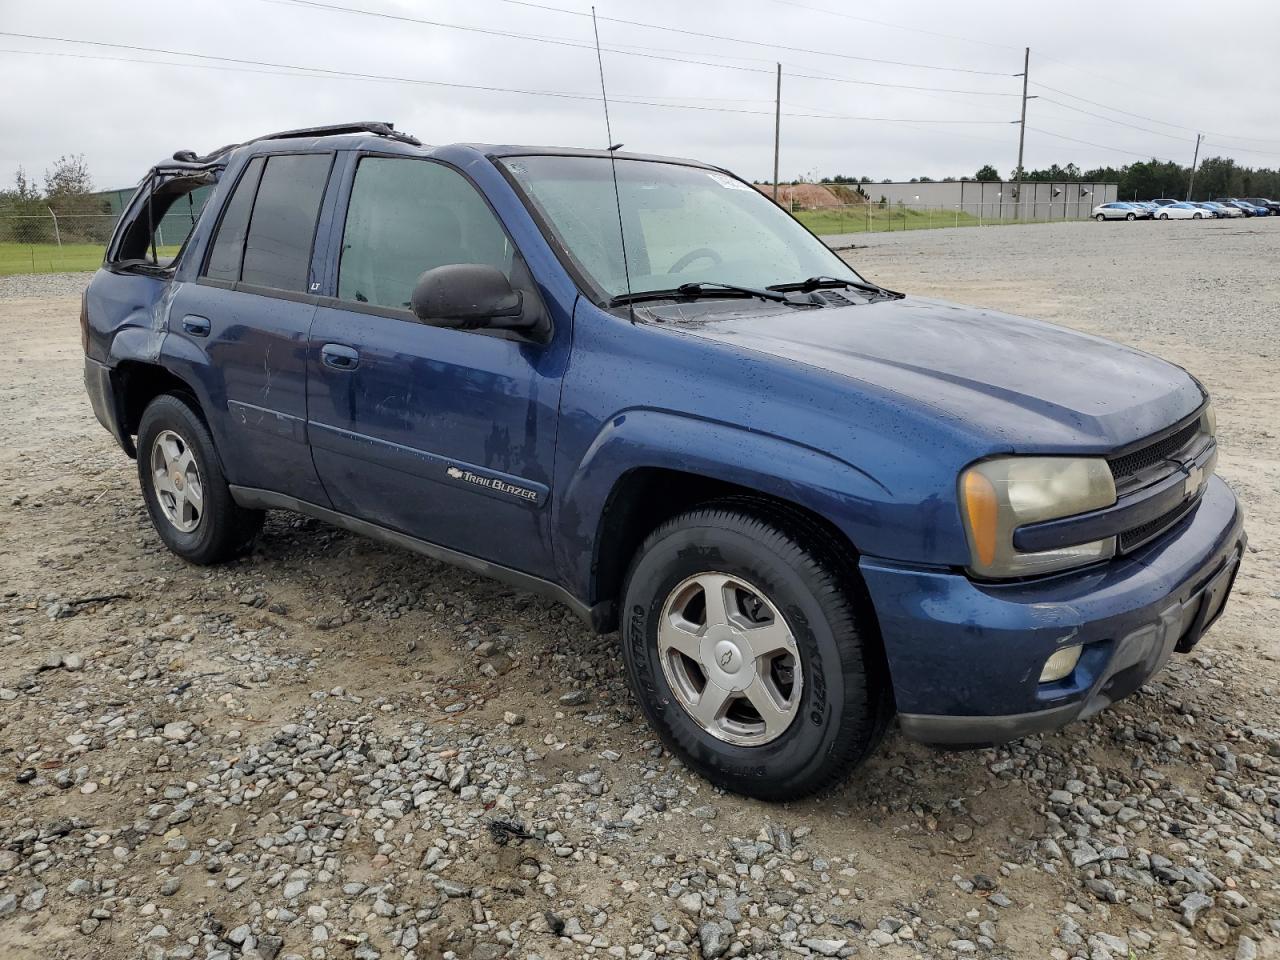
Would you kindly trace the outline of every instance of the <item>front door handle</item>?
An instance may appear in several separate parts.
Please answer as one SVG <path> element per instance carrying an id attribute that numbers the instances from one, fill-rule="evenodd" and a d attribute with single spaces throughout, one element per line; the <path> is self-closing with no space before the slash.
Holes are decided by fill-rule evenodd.
<path id="1" fill-rule="evenodd" d="M 196 315 L 188 315 L 182 318 L 181 326 L 184 331 L 192 336 L 201 337 L 205 337 L 209 335 L 211 327 L 210 320 L 204 317 Z"/>
<path id="2" fill-rule="evenodd" d="M 339 344 L 330 343 L 324 345 L 321 350 L 321 357 L 324 364 L 332 368 L 342 370 L 353 370 L 359 365 L 359 353 L 353 348 Z"/>

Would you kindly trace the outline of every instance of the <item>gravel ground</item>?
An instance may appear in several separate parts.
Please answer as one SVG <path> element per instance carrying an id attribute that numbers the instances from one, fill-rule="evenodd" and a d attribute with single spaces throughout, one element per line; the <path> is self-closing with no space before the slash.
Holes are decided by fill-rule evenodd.
<path id="1" fill-rule="evenodd" d="M 1084 724 L 998 749 L 947 755 L 911 745 L 895 734 L 849 785 L 813 802 L 773 806 L 717 793 L 662 751 L 628 697 L 613 637 L 593 638 L 562 608 L 310 521 L 273 513 L 254 555 L 222 569 L 190 568 L 163 551 L 145 519 L 133 468 L 90 415 L 81 387 L 76 299 L 85 276 L 0 279 L 0 332 L 13 347 L 0 395 L 0 954 L 3 958 L 355 958 L 761 957 L 1250 958 L 1280 956 L 1280 599 L 1275 541 L 1280 517 L 1275 360 L 1280 222 L 1256 224 L 1071 224 L 859 237 L 850 259 L 887 286 L 1037 315 L 1154 349 L 1189 367 L 1218 394 L 1223 473 L 1247 504 L 1252 545 L 1227 613 L 1192 656 L 1178 658 L 1138 695 Z"/>
<path id="2" fill-rule="evenodd" d="M 79 297 L 92 274 L 80 273 L 71 273 L 17 275 L 0 277 L 0 302 L 21 299 Z"/>

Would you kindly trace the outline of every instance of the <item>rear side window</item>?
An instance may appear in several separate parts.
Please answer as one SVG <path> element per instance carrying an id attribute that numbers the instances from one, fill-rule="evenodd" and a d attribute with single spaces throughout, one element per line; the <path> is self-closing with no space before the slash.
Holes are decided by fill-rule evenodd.
<path id="1" fill-rule="evenodd" d="M 119 242 L 111 256 L 111 262 L 129 268 L 169 270 L 186 244 L 203 210 L 211 191 L 208 175 L 195 174 L 188 176 L 180 175 L 154 179 L 148 183 L 152 191 L 148 200 L 126 211 L 126 218 L 122 222 Z M 81 221 L 95 218 L 70 216 L 60 235 L 65 240 L 70 234 L 81 240 L 93 240 L 99 226 L 96 222 L 83 227 Z"/>
<path id="2" fill-rule="evenodd" d="M 212 247 L 205 273 L 208 277 L 228 281 L 239 281 L 245 238 L 264 162 L 261 156 L 250 161 L 226 207 Z"/>
<path id="3" fill-rule="evenodd" d="M 478 192 L 462 175 L 442 164 L 418 159 L 366 157 L 358 165 L 345 224 L 337 290 L 339 299 L 393 308 L 408 308 L 415 283 L 424 271 L 450 263 L 477 263 L 495 266 L 510 278 L 515 250 L 498 220 Z"/>
<path id="4" fill-rule="evenodd" d="M 302 293 L 307 287 L 316 222 L 332 162 L 330 154 L 278 155 L 251 161 L 226 209 L 212 248 L 206 275 L 213 278 Z"/>

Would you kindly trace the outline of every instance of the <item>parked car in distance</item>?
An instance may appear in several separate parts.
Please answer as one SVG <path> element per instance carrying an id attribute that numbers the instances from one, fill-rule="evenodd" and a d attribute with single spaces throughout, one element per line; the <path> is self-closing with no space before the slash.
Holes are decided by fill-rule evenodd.
<path id="1" fill-rule="evenodd" d="M 1165 206 L 1180 202 L 1173 199 L 1165 198 L 1146 201 L 1157 206 Z"/>
<path id="2" fill-rule="evenodd" d="M 1147 218 L 1151 216 L 1150 211 L 1142 210 L 1127 202 L 1111 202 L 1096 205 L 1092 211 L 1092 216 L 1099 222 L 1115 219 L 1134 221 L 1140 217 Z"/>
<path id="3" fill-rule="evenodd" d="M 1201 202 L 1196 202 L 1196 205 L 1212 213 L 1215 218 L 1226 218 L 1243 216 L 1243 212 L 1237 208 L 1210 201 L 1205 201 Z"/>
<path id="4" fill-rule="evenodd" d="M 1244 209 L 1232 203 L 1228 203 L 1221 201 L 1209 201 L 1222 210 L 1228 218 L 1243 218 L 1249 215 Z"/>
<path id="5" fill-rule="evenodd" d="M 1261 210 L 1267 211 L 1267 215 L 1275 215 L 1280 213 L 1280 201 L 1274 201 L 1264 198 L 1245 198 L 1245 200 Z"/>
<path id="6" fill-rule="evenodd" d="M 1216 202 L 1239 209 L 1245 216 L 1250 217 L 1265 215 L 1262 210 L 1247 201 L 1231 198 L 1220 199 Z"/>
<path id="7" fill-rule="evenodd" d="M 1154 219 L 1155 213 L 1159 209 L 1156 205 L 1141 201 L 1131 201 L 1130 205 L 1138 211 L 1138 219 Z"/>
<path id="8" fill-rule="evenodd" d="M 777 801 L 829 788 L 872 753 L 895 712 L 905 735 L 925 743 L 972 747 L 1052 730 L 1138 691 L 1174 653 L 1191 651 L 1226 603 L 1247 540 L 1236 496 L 1216 474 L 1216 422 L 1207 392 L 1188 371 L 1144 352 L 1047 323 L 896 293 L 867 280 L 750 183 L 706 163 L 595 150 L 504 146 L 426 146 L 385 124 L 358 123 L 270 135 L 201 156 L 185 150 L 153 167 L 124 211 L 81 304 L 86 388 L 97 418 L 132 458 L 158 543 L 193 564 L 226 562 L 250 549 L 268 508 L 297 512 L 560 600 L 601 634 L 614 631 L 638 707 L 683 763 L 725 789 Z M 209 199 L 172 262 L 155 260 L 152 229 L 200 188 Z"/>
<path id="9" fill-rule="evenodd" d="M 1252 216 L 1269 216 L 1271 212 L 1269 207 L 1260 205 L 1251 200 L 1245 199 L 1239 199 L 1234 202 L 1252 212 Z"/>
<path id="10" fill-rule="evenodd" d="M 1179 201 L 1161 206 L 1156 216 L 1159 220 L 1180 219 L 1203 219 L 1209 216 L 1208 212 L 1196 205 L 1188 202 Z"/>

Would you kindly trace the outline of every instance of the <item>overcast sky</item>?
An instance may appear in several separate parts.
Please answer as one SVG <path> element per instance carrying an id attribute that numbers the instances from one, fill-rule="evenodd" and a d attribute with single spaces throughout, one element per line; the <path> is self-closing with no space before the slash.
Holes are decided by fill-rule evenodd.
<path id="1" fill-rule="evenodd" d="M 1196 128 L 1207 133 L 1201 156 L 1231 156 L 1244 165 L 1280 166 L 1280 72 L 1272 46 L 1280 31 L 1280 3 L 1270 0 L 1127 2 L 1083 0 L 1070 6 L 947 0 L 597 0 L 615 139 L 629 150 L 696 157 L 763 181 L 772 177 L 774 61 L 783 63 L 781 178 L 843 174 L 899 179 L 969 175 L 988 162 L 1007 177 L 1016 161 L 1022 47 L 1032 47 L 1031 81 L 1025 165 L 1122 163 L 1154 155 L 1190 163 Z M 356 119 L 390 120 L 429 143 L 465 141 L 591 146 L 606 144 L 595 55 L 588 0 L 315 0 L 334 5 L 498 32 L 535 35 L 553 43 L 322 9 L 292 0 L 224 0 L 199 4 L 154 0 L 0 0 L 0 31 L 165 49 L 165 54 L 0 35 L 0 178 L 7 186 L 19 164 L 38 177 L 60 154 L 84 153 L 98 188 L 133 185 L 149 165 L 181 147 L 202 151 L 274 130 Z M 428 81 L 578 95 L 574 99 L 291 72 L 281 67 L 239 66 L 182 53 Z M 620 23 L 617 18 L 752 41 L 745 44 Z M 987 123 L 902 123 L 860 118 Z M 956 68 L 926 69 L 857 58 Z M 938 92 L 939 88 L 1016 96 Z M 163 61 L 144 64 L 92 57 Z"/>

